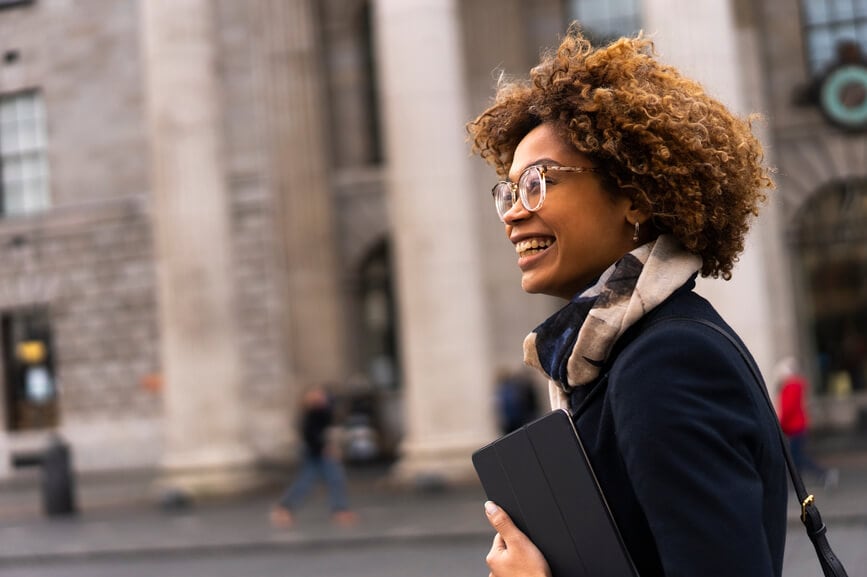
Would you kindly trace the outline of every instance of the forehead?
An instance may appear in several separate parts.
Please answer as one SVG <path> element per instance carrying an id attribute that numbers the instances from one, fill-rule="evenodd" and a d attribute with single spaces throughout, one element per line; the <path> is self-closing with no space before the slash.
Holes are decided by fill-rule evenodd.
<path id="1" fill-rule="evenodd" d="M 515 149 L 512 164 L 509 171 L 509 178 L 514 180 L 528 167 L 535 164 L 557 164 L 565 166 L 582 166 L 589 160 L 587 156 L 579 152 L 568 142 L 563 139 L 553 125 L 547 124 L 542 124 L 533 129 L 520 141 Z"/>

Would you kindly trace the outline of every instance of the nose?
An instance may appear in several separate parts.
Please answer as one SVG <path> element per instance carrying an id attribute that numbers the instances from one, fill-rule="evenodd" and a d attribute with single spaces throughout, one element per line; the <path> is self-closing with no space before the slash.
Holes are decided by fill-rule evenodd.
<path id="1" fill-rule="evenodd" d="M 506 224 L 511 224 L 525 219 L 529 217 L 531 213 L 530 211 L 526 210 L 519 196 L 515 202 L 503 216 L 503 222 Z"/>

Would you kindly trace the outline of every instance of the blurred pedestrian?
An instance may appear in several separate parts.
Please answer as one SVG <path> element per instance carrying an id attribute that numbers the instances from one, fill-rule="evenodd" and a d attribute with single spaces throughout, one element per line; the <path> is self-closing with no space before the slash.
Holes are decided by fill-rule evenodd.
<path id="1" fill-rule="evenodd" d="M 498 422 L 502 434 L 507 434 L 530 422 L 538 415 L 538 404 L 536 398 L 536 393 L 531 378 L 523 372 L 515 372 L 504 369 L 499 372 L 497 387 L 497 396 Z"/>
<path id="2" fill-rule="evenodd" d="M 807 450 L 807 442 L 810 422 L 805 400 L 805 391 L 808 387 L 808 383 L 804 375 L 800 372 L 797 360 L 793 357 L 787 357 L 778 363 L 775 371 L 779 382 L 779 400 L 778 409 L 781 428 L 788 439 L 791 453 L 794 463 L 802 475 L 812 474 L 823 483 L 826 488 L 832 488 L 837 485 L 839 478 L 839 472 L 835 469 L 828 469 L 820 465 L 812 459 Z"/>
<path id="3" fill-rule="evenodd" d="M 300 429 L 303 450 L 299 473 L 295 480 L 282 496 L 269 515 L 274 527 L 287 528 L 294 524 L 294 514 L 304 499 L 320 479 L 324 482 L 328 490 L 333 522 L 343 526 L 354 525 L 357 521 L 357 514 L 350 510 L 348 499 L 345 475 L 340 459 L 338 442 L 331 433 L 334 419 L 333 401 L 323 386 L 314 386 L 304 393 L 301 404 Z"/>

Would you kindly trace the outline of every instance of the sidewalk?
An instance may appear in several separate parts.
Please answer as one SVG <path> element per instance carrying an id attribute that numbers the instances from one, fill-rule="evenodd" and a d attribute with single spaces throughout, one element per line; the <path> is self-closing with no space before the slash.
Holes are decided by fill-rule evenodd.
<path id="1" fill-rule="evenodd" d="M 268 511 L 281 492 L 279 484 L 257 494 L 229 500 L 204 502 L 177 512 L 162 511 L 149 496 L 152 478 L 149 474 L 79 477 L 77 494 L 80 513 L 68 518 L 47 518 L 42 515 L 38 479 L 0 484 L 0 562 L 25 563 L 51 559 L 166 554 L 190 551 L 198 552 L 278 548 L 340 546 L 398 540 L 458 539 L 493 534 L 483 515 L 484 492 L 476 485 L 429 491 L 390 488 L 386 482 L 388 471 L 385 467 L 349 468 L 350 493 L 354 508 L 360 515 L 360 524 L 346 529 L 330 524 L 325 496 L 318 492 L 297 515 L 297 524 L 290 530 L 273 529 L 268 522 Z M 840 470 L 840 485 L 831 491 L 807 485 L 815 493 L 817 504 L 832 532 L 835 526 L 867 521 L 867 452 L 833 454 L 822 458 L 823 462 Z M 789 511 L 790 530 L 801 532 L 798 507 L 792 495 Z"/>
<path id="2" fill-rule="evenodd" d="M 296 525 L 287 530 L 271 528 L 268 518 L 269 510 L 281 494 L 282 486 L 276 485 L 255 494 L 226 500 L 209 500 L 175 512 L 162 511 L 149 494 L 153 477 L 149 474 L 120 476 L 80 477 L 77 481 L 78 514 L 70 517 L 47 518 L 42 514 L 38 478 L 29 484 L 20 481 L 0 486 L 0 562 L 23 562 L 62 558 L 165 554 L 193 550 L 206 551 L 296 547 L 316 547 L 392 540 L 454 538 L 491 533 L 483 515 L 484 494 L 477 485 L 424 492 L 406 489 L 397 490 L 387 486 L 388 470 L 383 467 L 348 469 L 352 505 L 361 517 L 357 526 L 346 528 L 331 524 L 324 490 L 313 494 L 296 516 Z"/>

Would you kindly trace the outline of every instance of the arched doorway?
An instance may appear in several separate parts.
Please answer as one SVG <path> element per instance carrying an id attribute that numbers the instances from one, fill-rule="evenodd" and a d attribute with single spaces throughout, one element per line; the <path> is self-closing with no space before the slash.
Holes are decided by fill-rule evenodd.
<path id="1" fill-rule="evenodd" d="M 356 275 L 357 282 L 352 309 L 355 311 L 356 341 L 355 361 L 358 372 L 354 378 L 361 377 L 349 387 L 347 430 L 351 432 L 372 429 L 376 447 L 368 457 L 389 460 L 394 459 L 403 428 L 401 401 L 400 373 L 398 361 L 396 309 L 392 284 L 392 271 L 389 244 L 385 238 L 374 244 L 359 262 Z M 362 458 L 353 459 L 348 455 L 350 461 L 370 460 Z"/>
<path id="2" fill-rule="evenodd" d="M 363 357 L 368 379 L 377 389 L 394 390 L 399 387 L 399 373 L 397 365 L 395 307 L 393 294 L 388 241 L 381 241 L 368 254 L 362 263 L 360 272 L 363 337 Z"/>
<path id="3" fill-rule="evenodd" d="M 851 399 L 850 421 L 867 414 L 867 307 L 867 178 L 832 183 L 817 192 L 799 210 L 793 223 L 790 239 L 796 270 L 801 279 L 800 315 L 814 351 L 816 356 L 810 360 L 815 373 L 814 393 L 828 397 Z"/>

